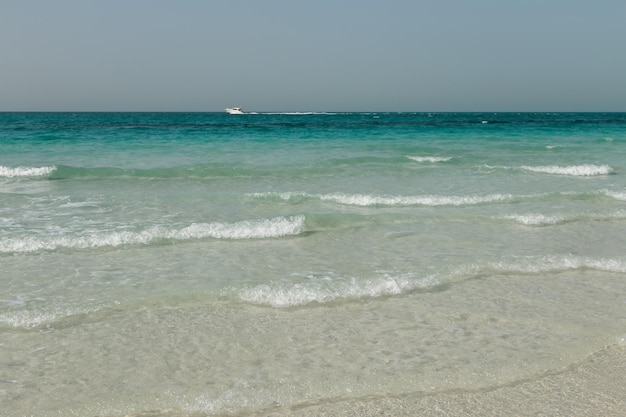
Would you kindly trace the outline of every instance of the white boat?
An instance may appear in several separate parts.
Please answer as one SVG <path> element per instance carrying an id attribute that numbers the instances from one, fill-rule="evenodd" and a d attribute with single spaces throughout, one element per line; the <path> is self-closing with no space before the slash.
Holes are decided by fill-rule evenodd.
<path id="1" fill-rule="evenodd" d="M 226 108 L 225 111 L 229 114 L 244 114 L 242 108 L 238 107 L 234 107 L 232 108 Z"/>

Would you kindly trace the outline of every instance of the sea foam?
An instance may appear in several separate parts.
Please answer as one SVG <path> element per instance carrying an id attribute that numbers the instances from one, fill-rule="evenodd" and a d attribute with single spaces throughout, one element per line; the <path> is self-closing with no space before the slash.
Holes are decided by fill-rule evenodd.
<path id="1" fill-rule="evenodd" d="M 428 156 L 414 156 L 408 155 L 407 158 L 417 162 L 428 162 L 433 163 L 442 162 L 446 162 L 452 159 L 452 157 L 448 157 Z"/>
<path id="2" fill-rule="evenodd" d="M 247 194 L 253 198 L 270 199 L 276 198 L 286 201 L 296 201 L 316 199 L 323 201 L 336 203 L 344 205 L 361 206 L 456 206 L 473 205 L 509 201 L 516 198 L 510 194 L 470 195 L 464 196 L 427 195 L 407 196 L 394 196 L 363 194 L 331 193 L 323 194 L 312 194 L 300 192 L 269 192 Z"/>
<path id="3" fill-rule="evenodd" d="M 607 190 L 605 190 L 604 193 L 608 196 L 621 201 L 626 201 L 626 192 L 619 192 Z"/>
<path id="4" fill-rule="evenodd" d="M 622 273 L 626 272 L 626 260 L 619 258 L 591 258 L 568 255 L 555 255 L 553 256 L 533 256 L 507 259 L 497 262 L 489 262 L 466 264 L 444 271 L 424 276 L 414 273 L 405 273 L 399 274 L 385 273 L 370 279 L 343 278 L 334 276 L 314 282 L 291 284 L 281 284 L 273 283 L 260 285 L 238 291 L 235 296 L 244 302 L 280 308 L 303 306 L 313 303 L 323 304 L 343 300 L 354 300 L 406 294 L 416 290 L 425 290 L 479 276 L 485 277 L 503 274 L 543 274 L 574 270 L 588 269 L 607 272 Z"/>
<path id="5" fill-rule="evenodd" d="M 570 270 L 589 269 L 607 272 L 623 273 L 626 272 L 626 260 L 621 258 L 598 258 L 582 257 L 571 255 L 550 255 L 538 257 L 528 257 L 502 261 L 488 264 L 488 268 L 501 273 L 507 272 L 522 273 L 537 273 L 556 272 Z"/>
<path id="6" fill-rule="evenodd" d="M 533 172 L 557 175 L 582 176 L 593 176 L 608 175 L 613 173 L 613 169 L 607 165 L 601 165 L 583 164 L 585 165 L 561 166 L 520 166 L 521 169 Z"/>
<path id="7" fill-rule="evenodd" d="M 364 280 L 349 279 L 341 281 L 334 280 L 329 283 L 297 284 L 290 286 L 274 286 L 265 284 L 241 290 L 238 295 L 241 300 L 255 304 L 268 305 L 274 307 L 290 307 L 316 303 L 324 304 L 340 299 L 351 299 L 370 298 L 383 296 L 396 295 L 421 288 L 428 288 L 437 285 L 437 275 L 420 278 L 416 278 L 411 274 L 397 275 L 385 274 L 375 278 Z"/>
<path id="8" fill-rule="evenodd" d="M 435 195 L 413 196 L 381 196 L 357 194 L 353 194 L 333 193 L 334 194 L 325 194 L 318 197 L 323 201 L 330 201 L 345 205 L 366 206 L 374 206 L 378 205 L 387 206 L 461 206 L 506 201 L 510 200 L 514 197 L 509 194 L 494 194 L 482 196 L 447 196 Z"/>
<path id="9" fill-rule="evenodd" d="M 8 253 L 25 252 L 33 252 L 41 250 L 51 250 L 59 248 L 84 249 L 110 246 L 115 247 L 124 245 L 145 244 L 160 240 L 176 240 L 180 241 L 207 238 L 240 240 L 238 239 L 252 239 L 275 238 L 292 235 L 296 235 L 302 232 L 304 226 L 305 216 L 299 215 L 288 217 L 279 217 L 268 219 L 243 221 L 234 223 L 203 223 L 193 224 L 181 229 L 174 229 L 162 227 L 152 227 L 142 231 L 123 231 L 91 234 L 83 236 L 37 237 L 33 236 L 0 240 L 0 252 Z"/>
<path id="10" fill-rule="evenodd" d="M 502 218 L 507 219 L 514 220 L 521 224 L 531 226 L 535 226 L 552 225 L 564 222 L 565 218 L 558 216 L 548 216 L 543 214 L 537 213 L 528 213 L 530 214 L 519 215 L 518 214 L 505 216 Z"/>
<path id="11" fill-rule="evenodd" d="M 11 311 L 0 314 L 0 326 L 6 326 L 12 328 L 20 328 L 27 329 L 53 323 L 70 317 L 93 313 L 98 311 L 102 308 L 98 306 L 81 309 L 54 309 L 50 311 L 24 310 Z"/>
<path id="12" fill-rule="evenodd" d="M 583 221 L 609 221 L 622 220 L 626 219 L 626 210 L 618 210 L 607 213 L 582 213 L 570 216 L 546 215 L 539 213 L 517 214 L 513 214 L 500 217 L 496 217 L 502 219 L 513 220 L 525 226 L 547 226 L 565 223 Z"/>
<path id="13" fill-rule="evenodd" d="M 32 167 L 10 167 L 0 166 L 0 178 L 5 177 L 5 178 L 24 177 L 36 177 L 48 175 L 55 171 L 57 169 L 56 166 Z"/>

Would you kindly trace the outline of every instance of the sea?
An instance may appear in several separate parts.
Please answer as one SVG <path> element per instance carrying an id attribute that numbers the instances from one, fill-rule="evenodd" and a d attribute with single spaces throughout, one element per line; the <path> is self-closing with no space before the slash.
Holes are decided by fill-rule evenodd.
<path id="1" fill-rule="evenodd" d="M 626 341 L 626 113 L 510 113 L 284 112 L 231 115 L 224 113 L 23 113 L 0 113 L 0 416 L 171 416 L 262 415 L 363 399 L 434 396 L 452 392 L 487 391 L 560 372 L 601 350 Z"/>

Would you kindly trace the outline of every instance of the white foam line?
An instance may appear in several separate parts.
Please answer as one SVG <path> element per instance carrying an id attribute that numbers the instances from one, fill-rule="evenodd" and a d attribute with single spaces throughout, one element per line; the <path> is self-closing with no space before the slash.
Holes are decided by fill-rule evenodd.
<path id="1" fill-rule="evenodd" d="M 604 193 L 608 196 L 621 201 L 626 201 L 626 192 L 619 192 L 607 190 L 605 190 Z"/>
<path id="2" fill-rule="evenodd" d="M 0 177 L 10 178 L 19 177 L 32 177 L 43 176 L 48 175 L 56 170 L 56 166 L 34 167 L 10 167 L 0 166 Z"/>
<path id="3" fill-rule="evenodd" d="M 533 226 L 548 225 L 552 225 L 560 223 L 566 220 L 565 218 L 558 216 L 549 216 L 538 213 L 529 213 L 531 214 L 517 215 L 513 215 L 503 216 L 504 219 L 514 220 L 521 224 L 526 225 Z"/>
<path id="4" fill-rule="evenodd" d="M 345 282 L 341 282 L 322 288 L 314 285 L 296 284 L 290 287 L 275 287 L 268 285 L 261 285 L 251 288 L 242 290 L 238 295 L 241 300 L 257 304 L 283 308 L 309 304 L 315 302 L 322 304 L 334 301 L 338 299 L 357 299 L 367 297 L 376 297 L 390 295 L 396 295 L 419 288 L 428 288 L 438 284 L 438 279 L 435 275 L 416 280 L 412 275 L 396 276 L 387 275 L 359 282 L 355 279 Z"/>
<path id="5" fill-rule="evenodd" d="M 434 195 L 412 196 L 380 196 L 364 194 L 350 194 L 340 193 L 318 194 L 310 194 L 302 192 L 268 192 L 266 193 L 252 193 L 247 195 L 257 198 L 278 198 L 287 201 L 296 198 L 318 199 L 322 201 L 329 201 L 344 205 L 365 206 L 373 206 L 377 205 L 388 206 L 455 206 L 472 205 L 495 202 L 508 201 L 516 198 L 510 194 L 495 194 L 480 196 L 452 196 Z"/>
<path id="6" fill-rule="evenodd" d="M 428 162 L 433 163 L 442 162 L 446 162 L 452 159 L 452 157 L 448 157 L 426 156 L 412 156 L 408 155 L 407 158 L 417 162 Z"/>
<path id="7" fill-rule="evenodd" d="M 552 256 L 534 257 L 530 257 L 510 262 L 506 261 L 490 263 L 489 267 L 497 271 L 502 272 L 533 273 L 549 272 L 569 270 L 590 269 L 601 271 L 622 273 L 626 272 L 626 260 L 617 258 L 597 258 L 579 257 L 571 255 L 562 256 L 550 255 Z"/>
<path id="8" fill-rule="evenodd" d="M 557 175 L 584 176 L 591 176 L 608 175 L 612 173 L 613 169 L 607 165 L 599 165 L 583 164 L 585 165 L 561 166 L 520 166 L 521 169 L 533 172 Z"/>
<path id="9" fill-rule="evenodd" d="M 52 250 L 58 248 L 82 249 L 109 246 L 116 246 L 136 244 L 146 244 L 159 239 L 187 240 L 211 237 L 218 239 L 251 239 L 274 238 L 299 234 L 304 229 L 305 216 L 300 215 L 296 216 L 231 223 L 211 223 L 193 224 L 180 230 L 173 230 L 161 227 L 154 227 L 143 231 L 135 232 L 126 231 L 105 233 L 83 236 L 66 236 L 55 238 L 47 238 L 31 237 L 0 240 L 0 252 L 10 253 L 25 252 L 32 252 L 40 250 Z"/>
<path id="10" fill-rule="evenodd" d="M 577 257 L 572 255 L 560 256 L 529 257 L 479 264 L 463 265 L 449 271 L 422 277 L 412 273 L 393 275 L 388 273 L 371 279 L 361 280 L 346 278 L 342 280 L 336 278 L 310 283 L 299 283 L 290 285 L 272 284 L 265 284 L 241 290 L 235 294 L 242 301 L 279 308 L 301 306 L 313 303 L 323 304 L 343 299 L 348 300 L 404 294 L 414 290 L 432 288 L 438 285 L 486 273 L 494 275 L 506 273 L 526 274 L 549 273 L 568 270 L 591 269 L 601 271 L 621 273 L 626 272 L 626 261 L 622 259 Z"/>
<path id="11" fill-rule="evenodd" d="M 68 317 L 84 314 L 90 314 L 99 311 L 102 307 L 93 307 L 95 308 L 79 309 L 75 310 L 69 309 L 57 309 L 48 312 L 33 310 L 22 310 L 10 312 L 6 312 L 0 315 L 0 324 L 3 324 L 12 328 L 22 328 L 27 329 L 37 327 L 41 325 L 55 322 Z"/>
<path id="12" fill-rule="evenodd" d="M 411 206 L 415 205 L 430 206 L 451 206 L 474 205 L 478 204 L 511 200 L 513 196 L 509 194 L 495 194 L 483 196 L 440 196 L 436 195 L 416 196 L 376 196 L 357 194 L 353 194 L 334 193 L 319 196 L 322 201 L 330 201 L 346 205 L 365 206 L 381 205 L 390 206 Z"/>

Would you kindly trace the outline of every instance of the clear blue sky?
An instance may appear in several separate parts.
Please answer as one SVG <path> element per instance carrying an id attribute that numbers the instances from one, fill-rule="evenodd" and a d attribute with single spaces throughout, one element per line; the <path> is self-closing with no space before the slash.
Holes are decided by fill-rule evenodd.
<path id="1" fill-rule="evenodd" d="M 626 111 L 626 0 L 306 0 L 0 0 L 0 111 L 24 110 L 43 111 L 219 111 L 228 106 L 240 106 L 252 111 L 291 110 L 370 111 Z"/>

